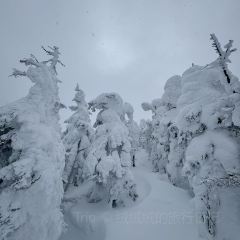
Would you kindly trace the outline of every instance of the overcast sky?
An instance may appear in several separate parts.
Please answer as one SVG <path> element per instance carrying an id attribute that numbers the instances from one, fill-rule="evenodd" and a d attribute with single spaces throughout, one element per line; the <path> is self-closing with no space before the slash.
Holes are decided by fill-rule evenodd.
<path id="1" fill-rule="evenodd" d="M 214 60 L 217 56 L 211 46 L 209 35 L 213 31 L 224 45 L 229 39 L 234 39 L 234 46 L 239 49 L 232 57 L 230 68 L 234 74 L 240 77 L 240 32 L 239 28 L 240 20 L 240 0 L 99 0 L 0 0 L 0 105 L 3 105 L 26 95 L 31 85 L 30 81 L 24 78 L 7 78 L 13 67 L 24 69 L 18 62 L 20 58 L 29 56 L 31 52 L 42 60 L 47 58 L 40 49 L 41 45 L 58 45 L 62 53 L 61 60 L 66 64 L 65 68 L 58 67 L 59 78 L 64 82 L 60 86 L 60 96 L 63 104 L 70 105 L 74 94 L 74 89 L 77 82 L 85 92 L 88 101 L 104 92 L 117 92 L 135 107 L 135 119 L 149 118 L 150 114 L 145 113 L 141 108 L 141 102 L 161 97 L 165 81 L 173 75 L 177 74 L 181 75 L 192 63 L 204 65 Z M 66 110 L 61 113 L 63 119 L 69 115 L 70 111 Z"/>

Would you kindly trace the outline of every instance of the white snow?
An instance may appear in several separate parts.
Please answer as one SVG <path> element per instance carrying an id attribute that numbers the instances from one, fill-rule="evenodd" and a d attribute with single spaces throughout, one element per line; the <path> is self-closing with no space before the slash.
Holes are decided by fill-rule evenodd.
<path id="1" fill-rule="evenodd" d="M 139 194 L 139 198 L 136 203 L 129 203 L 126 207 L 122 208 L 112 209 L 105 202 L 95 203 L 88 203 L 85 196 L 87 189 L 92 185 L 89 182 L 80 188 L 76 188 L 68 192 L 65 198 L 64 208 L 65 210 L 65 220 L 68 225 L 65 233 L 61 236 L 60 240 L 121 240 L 125 239 L 138 240 L 157 240 L 161 239 L 176 240 L 182 239 L 187 240 L 196 240 L 200 239 L 198 235 L 198 222 L 194 215 L 191 200 L 187 192 L 179 188 L 174 187 L 162 177 L 155 173 L 151 172 L 147 166 L 139 166 L 132 170 L 137 183 L 137 189 Z M 142 159 L 137 160 L 136 162 L 142 162 Z M 138 155 L 140 159 L 142 154 Z"/>

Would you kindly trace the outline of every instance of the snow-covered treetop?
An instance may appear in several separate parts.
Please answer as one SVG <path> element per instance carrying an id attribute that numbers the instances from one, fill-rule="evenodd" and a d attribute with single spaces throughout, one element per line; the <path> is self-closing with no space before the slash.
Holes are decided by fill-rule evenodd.
<path id="1" fill-rule="evenodd" d="M 115 93 L 105 93 L 101 94 L 93 100 L 89 102 L 89 107 L 94 111 L 97 109 L 101 110 L 110 109 L 116 110 L 123 105 L 123 101 L 119 94 Z"/>
<path id="2" fill-rule="evenodd" d="M 124 108 L 124 103 L 121 97 L 116 93 L 105 93 L 101 94 L 93 100 L 89 102 L 89 108 L 93 111 L 95 111 L 97 109 L 102 110 L 106 110 L 108 109 L 113 111 L 118 114 L 121 119 L 124 120 L 125 111 Z"/>
<path id="3" fill-rule="evenodd" d="M 164 105 L 168 105 L 169 108 L 176 108 L 176 105 L 177 101 L 181 94 L 181 77 L 178 75 L 176 75 L 168 79 L 164 87 L 164 93 L 161 99 Z"/>
<path id="4" fill-rule="evenodd" d="M 229 42 L 223 47 L 227 50 L 224 51 L 222 48 L 220 43 L 217 38 L 215 34 L 213 33 L 214 34 L 210 34 L 210 38 L 213 42 L 212 45 L 216 51 L 218 53 L 219 57 L 218 59 L 220 64 L 224 67 L 225 66 L 221 64 L 227 63 L 231 63 L 229 57 L 231 54 L 231 53 L 236 51 L 237 50 L 236 48 L 232 48 L 233 40 L 229 40 Z"/>
<path id="5" fill-rule="evenodd" d="M 76 93 L 75 96 L 73 100 L 74 101 L 78 104 L 83 103 L 85 103 L 85 96 L 84 92 L 80 89 L 78 83 L 77 84 L 75 89 Z"/>
<path id="6" fill-rule="evenodd" d="M 56 71 L 56 67 L 57 63 L 59 63 L 63 66 L 65 66 L 59 59 L 60 51 L 59 53 L 59 48 L 55 46 L 51 47 L 49 46 L 47 47 L 51 50 L 46 50 L 42 45 L 42 49 L 49 55 L 53 57 L 48 60 L 43 62 L 46 63 L 50 62 L 53 69 L 54 69 L 55 73 L 57 73 Z"/>
<path id="7" fill-rule="evenodd" d="M 83 107 L 88 108 L 88 105 L 86 101 L 85 100 L 85 92 L 84 94 L 83 90 L 80 89 L 78 84 L 77 84 L 75 89 L 75 93 L 76 92 L 74 97 L 72 101 L 76 102 L 77 105 L 75 106 L 70 106 L 69 108 L 73 111 L 77 111 L 78 109 Z"/>
<path id="8" fill-rule="evenodd" d="M 60 101 L 58 94 L 58 83 L 61 82 L 56 75 L 56 69 L 55 69 L 57 62 L 61 62 L 58 60 L 59 54 L 58 48 L 54 47 L 51 51 L 47 51 L 55 56 L 51 60 L 39 62 L 35 56 L 31 54 L 29 58 L 25 58 L 20 60 L 20 64 L 21 62 L 29 68 L 25 71 L 21 71 L 13 68 L 13 72 L 11 76 L 17 77 L 21 76 L 25 76 L 31 80 L 35 84 L 31 88 L 27 96 L 20 101 L 17 101 L 6 106 L 8 112 L 17 112 L 13 109 L 21 109 L 24 107 L 29 108 L 30 103 L 33 107 L 37 106 L 38 112 L 44 111 L 44 113 L 40 115 L 49 117 L 53 116 L 58 117 L 57 113 L 60 109 L 65 107 Z M 46 115 L 46 108 L 48 113 Z M 47 63 L 51 63 L 50 65 Z"/>
<path id="9" fill-rule="evenodd" d="M 85 95 L 83 91 L 83 90 L 80 89 L 78 84 L 77 84 L 75 89 L 75 93 L 76 92 L 74 97 L 73 100 L 76 104 L 75 106 L 70 106 L 69 108 L 73 111 L 75 112 L 70 118 L 65 121 L 65 123 L 72 123 L 77 126 L 74 127 L 80 127 L 80 125 L 84 128 L 90 124 L 90 119 L 89 114 L 87 101 L 86 103 L 85 99 Z"/>
<path id="10" fill-rule="evenodd" d="M 141 105 L 144 111 L 152 111 L 153 114 L 156 114 L 157 113 L 157 109 L 161 106 L 162 106 L 162 101 L 159 97 L 158 99 L 153 99 L 151 103 L 143 102 Z"/>
<path id="11" fill-rule="evenodd" d="M 134 111 L 133 107 L 130 103 L 126 102 L 125 101 L 123 108 L 124 106 L 124 112 L 127 116 L 129 121 L 132 122 L 133 120 L 133 115 Z"/>
<path id="12" fill-rule="evenodd" d="M 162 98 L 155 99 L 150 103 L 145 103 L 147 102 L 142 103 L 142 107 L 144 111 L 152 111 L 153 115 L 155 116 L 160 114 L 161 115 L 167 111 L 171 110 L 172 108 L 176 108 L 176 105 L 177 101 L 181 94 L 181 77 L 177 75 L 176 75 L 167 80 L 167 81 L 164 87 L 164 93 L 162 97 Z"/>
<path id="13" fill-rule="evenodd" d="M 236 108 L 235 104 L 240 100 L 239 92 L 240 94 L 240 83 L 237 77 L 236 77 L 227 69 L 227 63 L 230 62 L 229 57 L 231 52 L 237 51 L 235 49 L 231 49 L 232 45 L 231 39 L 225 47 L 227 51 L 223 51 L 219 42 L 213 33 L 210 38 L 213 40 L 213 45 L 220 57 L 214 62 L 203 67 L 194 65 L 183 73 L 181 83 L 182 86 L 181 91 L 181 95 L 178 100 L 177 105 L 179 113 L 177 119 L 179 129 L 190 129 L 190 125 L 198 128 L 201 123 L 205 124 L 210 130 L 219 127 L 231 127 L 232 121 L 236 123 L 233 124 L 239 124 L 239 115 L 238 120 L 234 120 L 236 111 L 232 111 Z"/>
<path id="14" fill-rule="evenodd" d="M 59 53 L 59 48 L 55 46 L 52 47 L 48 46 L 50 50 L 46 50 L 43 46 L 42 49 L 49 55 L 53 57 L 49 59 L 50 60 L 39 62 L 38 60 L 32 53 L 29 58 L 25 58 L 20 60 L 20 63 L 24 63 L 27 66 L 31 66 L 40 67 L 44 64 L 50 63 L 50 65 L 57 75 L 56 68 L 57 63 L 59 63 L 63 66 L 65 66 L 59 59 L 60 51 Z M 22 76 L 27 76 L 27 72 L 18 70 L 17 69 L 13 69 L 13 72 L 11 76 L 17 77 Z M 32 80 L 34 83 L 34 78 L 29 79 Z"/>
<path id="15" fill-rule="evenodd" d="M 121 98 L 119 94 L 113 92 L 111 93 L 105 93 L 101 94 L 93 100 L 88 103 L 89 107 L 93 112 L 97 110 L 96 109 L 104 111 L 106 110 L 110 110 L 114 112 L 120 117 L 121 121 L 126 121 L 125 116 L 126 114 L 129 122 L 133 121 L 133 114 L 134 110 L 131 104 L 127 102 L 124 102 L 122 98 Z"/>
<path id="16" fill-rule="evenodd" d="M 213 42 L 212 45 L 218 54 L 219 55 L 218 59 L 211 64 L 213 66 L 217 64 L 218 65 L 222 68 L 224 74 L 227 80 L 227 83 L 230 84 L 232 78 L 231 73 L 228 69 L 228 65 L 226 64 L 231 63 L 231 62 L 229 58 L 231 54 L 237 50 L 236 48 L 232 48 L 233 40 L 229 40 L 229 42 L 224 46 L 225 50 L 223 50 L 220 43 L 217 38 L 215 34 L 210 34 L 210 38 Z"/>

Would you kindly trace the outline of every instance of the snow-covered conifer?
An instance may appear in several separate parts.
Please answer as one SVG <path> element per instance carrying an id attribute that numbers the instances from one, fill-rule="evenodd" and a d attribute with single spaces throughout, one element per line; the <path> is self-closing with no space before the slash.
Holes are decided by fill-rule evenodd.
<path id="1" fill-rule="evenodd" d="M 0 167 L 0 239 L 11 239 L 24 240 L 28 239 L 41 240 L 57 240 L 61 233 L 63 222 L 62 214 L 60 210 L 60 205 L 63 194 L 62 178 L 62 174 L 64 166 L 64 148 L 61 139 L 61 133 L 58 114 L 59 110 L 63 105 L 60 101 L 58 95 L 58 88 L 57 84 L 59 81 L 56 76 L 56 63 L 49 65 L 45 62 L 39 62 L 32 54 L 30 57 L 19 61 L 30 67 L 25 71 L 14 70 L 12 75 L 16 77 L 21 76 L 25 76 L 31 80 L 34 84 L 26 97 L 0 108 L 0 156 L 1 160 Z M 59 52 L 54 56 L 58 58 Z"/>
<path id="2" fill-rule="evenodd" d="M 70 106 L 70 109 L 74 112 L 72 116 L 64 122 L 68 124 L 65 131 L 63 134 L 63 142 L 65 146 L 66 152 L 65 168 L 63 176 L 64 186 L 65 192 L 67 189 L 69 184 L 73 184 L 76 186 L 84 180 L 82 173 L 83 166 L 86 160 L 91 142 L 93 137 L 93 130 L 90 123 L 89 111 L 88 110 L 88 105 L 85 100 L 85 96 L 84 92 L 80 89 L 78 83 L 75 89 L 76 93 L 72 101 L 76 102 L 76 106 Z"/>
<path id="3" fill-rule="evenodd" d="M 151 120 L 147 120 L 141 119 L 140 124 L 140 130 L 139 143 L 140 147 L 146 151 L 148 155 L 149 157 L 151 153 L 152 137 L 153 128 L 152 127 L 152 122 Z"/>
<path id="4" fill-rule="evenodd" d="M 91 110 L 99 109 L 100 111 L 97 116 L 94 126 L 96 130 L 95 138 L 91 146 L 90 152 L 89 152 L 84 170 L 84 174 L 94 179 L 95 185 L 89 194 L 89 201 L 94 202 L 106 199 L 113 208 L 123 204 L 128 197 L 134 201 L 137 199 L 136 185 L 130 170 L 131 162 L 130 154 L 131 146 L 129 139 L 129 133 L 124 121 L 124 116 L 125 112 L 122 98 L 117 93 L 105 93 L 100 95 L 94 100 L 89 103 Z"/>
<path id="5" fill-rule="evenodd" d="M 139 145 L 140 130 L 138 125 L 136 121 L 133 120 L 133 116 L 134 110 L 131 104 L 125 102 L 124 105 L 125 113 L 127 114 L 128 118 L 126 121 L 126 125 L 129 131 L 129 134 L 131 146 L 130 156 L 131 155 L 132 166 L 135 167 L 136 165 L 136 152 L 138 151 Z"/>
<path id="6" fill-rule="evenodd" d="M 238 174 L 240 170 L 239 156 L 239 148 L 237 144 L 239 140 L 239 94 L 240 84 L 238 80 L 227 68 L 228 58 L 230 54 L 232 45 L 232 41 L 227 44 L 225 53 L 222 49 L 215 35 L 210 35 L 214 42 L 214 46 L 219 54 L 219 58 L 209 65 L 202 67 L 195 65 L 183 73 L 181 84 L 182 84 L 182 93 L 177 103 L 178 113 L 176 120 L 176 124 L 179 130 L 179 143 L 181 142 L 186 150 L 183 169 L 183 173 L 187 176 L 191 187 L 194 193 L 197 213 L 201 216 L 202 224 L 204 227 L 201 231 L 202 235 L 210 239 L 237 239 L 232 233 L 231 227 L 233 230 L 240 222 L 237 216 L 239 216 L 239 211 L 233 208 L 238 200 L 239 190 L 232 187 L 224 190 L 216 184 L 209 185 L 205 183 L 215 179 L 215 184 L 220 179 L 226 179 L 232 172 Z M 226 208 L 232 215 L 226 212 Z"/>
<path id="7" fill-rule="evenodd" d="M 150 141 L 150 145 L 148 149 L 149 159 L 153 166 L 153 170 L 157 172 L 159 169 L 160 152 L 159 139 L 158 140 L 159 133 L 158 135 L 159 127 L 159 120 L 160 112 L 158 111 L 161 105 L 161 99 L 155 99 L 150 103 L 145 103 L 147 102 L 142 103 L 142 107 L 144 111 L 151 111 L 152 113 L 152 118 L 151 125 L 148 125 L 149 128 L 147 129 L 151 130 Z M 149 135 L 149 131 L 145 133 L 148 133 Z"/>
<path id="8" fill-rule="evenodd" d="M 166 168 L 168 161 L 168 156 L 170 149 L 170 134 L 168 130 L 173 123 L 176 113 L 176 103 L 181 91 L 181 76 L 174 76 L 168 80 L 165 85 L 164 89 L 164 93 L 161 99 L 157 99 L 153 100 L 151 104 L 147 103 L 143 103 L 142 106 L 144 110 L 151 110 L 153 115 L 152 116 L 152 124 L 153 128 L 152 137 L 152 146 L 151 150 L 150 159 L 153 165 L 154 170 L 162 173 L 166 173 Z"/>

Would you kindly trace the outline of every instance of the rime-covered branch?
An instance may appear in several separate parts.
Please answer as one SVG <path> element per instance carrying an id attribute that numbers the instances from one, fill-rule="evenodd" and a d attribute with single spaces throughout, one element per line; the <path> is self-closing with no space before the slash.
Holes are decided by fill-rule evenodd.
<path id="1" fill-rule="evenodd" d="M 218 40 L 215 34 L 213 33 L 214 34 L 210 34 L 210 38 L 213 42 L 212 45 L 214 49 L 215 49 L 219 56 L 223 56 L 224 55 L 223 51 L 221 47 L 221 45 Z"/>
<path id="2" fill-rule="evenodd" d="M 27 66 L 32 66 L 30 65 L 34 66 L 39 67 L 39 63 L 36 57 L 32 54 L 31 53 L 30 58 L 19 59 L 21 60 L 18 62 L 23 63 Z M 21 71 L 15 68 L 14 67 L 13 72 L 10 76 L 18 77 L 21 76 L 26 76 L 26 72 L 25 71 Z"/>
<path id="3" fill-rule="evenodd" d="M 39 62 L 35 60 L 37 59 L 31 57 L 33 56 L 32 54 L 30 58 L 25 58 L 20 60 L 20 63 L 24 63 L 27 67 L 28 66 L 32 65 L 38 67 L 39 66 Z"/>
<path id="4" fill-rule="evenodd" d="M 48 60 L 43 62 L 44 63 L 46 63 L 50 62 L 56 74 L 57 74 L 56 69 L 56 67 L 57 63 L 58 63 L 65 67 L 65 66 L 59 59 L 60 51 L 59 53 L 59 48 L 55 46 L 51 47 L 49 46 L 47 47 L 51 50 L 48 50 L 42 46 L 42 49 L 49 55 L 53 57 Z"/>
<path id="5" fill-rule="evenodd" d="M 215 186 L 223 188 L 232 187 L 240 187 L 240 173 L 229 173 L 225 176 L 220 178 L 207 178 L 202 181 L 202 183 L 207 185 L 207 186 L 211 187 Z"/>
<path id="6" fill-rule="evenodd" d="M 13 72 L 10 76 L 16 77 L 25 76 L 26 76 L 26 72 L 25 71 L 21 71 L 17 69 L 15 69 L 14 67 Z"/>
<path id="7" fill-rule="evenodd" d="M 225 76 L 226 76 L 228 84 L 229 83 L 231 82 L 231 76 L 228 69 L 227 63 L 231 63 L 229 57 L 231 54 L 231 53 L 236 51 L 238 49 L 234 48 L 232 49 L 233 40 L 229 40 L 229 42 L 223 47 L 227 50 L 224 51 L 221 46 L 221 45 L 218 40 L 215 34 L 210 34 L 210 39 L 213 41 L 212 45 L 218 54 L 219 56 L 218 60 L 219 64 L 222 68 Z"/>

